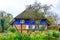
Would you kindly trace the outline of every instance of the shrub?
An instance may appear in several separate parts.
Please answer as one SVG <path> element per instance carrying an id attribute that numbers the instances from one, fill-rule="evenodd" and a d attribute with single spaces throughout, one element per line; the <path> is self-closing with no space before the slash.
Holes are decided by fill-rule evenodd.
<path id="1" fill-rule="evenodd" d="M 45 32 L 40 32 L 42 33 L 38 32 L 32 32 L 30 35 L 30 40 L 55 40 L 55 38 L 58 38 L 60 34 L 60 32 L 55 30 L 49 30 Z"/>
<path id="2" fill-rule="evenodd" d="M 22 36 L 23 35 L 19 32 L 15 32 L 14 35 L 15 35 L 14 38 L 16 40 L 18 38 L 20 40 L 21 40 Z"/>
<path id="3" fill-rule="evenodd" d="M 60 36 L 60 32 L 58 31 L 54 31 L 53 34 L 54 37 L 59 37 Z"/>
<path id="4" fill-rule="evenodd" d="M 60 33 L 59 31 L 53 30 L 49 30 L 46 32 L 47 36 L 46 39 L 50 40 L 54 40 L 54 39 L 59 37 Z"/>
<path id="5" fill-rule="evenodd" d="M 28 34 L 26 33 L 22 33 L 22 39 L 20 40 L 30 40 L 30 38 Z"/>
<path id="6" fill-rule="evenodd" d="M 21 33 L 15 32 L 17 33 L 4 33 L 0 34 L 0 40 L 22 40 L 20 39 L 21 37 Z"/>
<path id="7" fill-rule="evenodd" d="M 14 32 L 4 33 L 0 33 L 0 40 L 58 40 L 54 38 L 58 38 L 60 34 L 60 32 L 55 30 L 49 30 L 45 32 L 38 32 L 40 31 L 36 32 L 33 32 L 29 35 L 26 33 L 15 32 L 13 33 Z"/>
<path id="8" fill-rule="evenodd" d="M 12 27 L 9 27 L 7 30 L 7 32 L 14 32 L 12 33 L 16 32 L 16 29 Z"/>
<path id="9" fill-rule="evenodd" d="M 44 40 L 44 35 L 42 33 L 38 32 L 34 32 L 30 34 L 30 40 Z"/>

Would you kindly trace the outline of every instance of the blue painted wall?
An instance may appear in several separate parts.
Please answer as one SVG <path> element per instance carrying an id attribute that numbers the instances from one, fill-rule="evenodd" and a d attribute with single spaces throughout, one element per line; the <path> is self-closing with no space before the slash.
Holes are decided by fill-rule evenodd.
<path id="1" fill-rule="evenodd" d="M 12 23 L 15 24 L 20 24 L 20 20 L 18 19 L 17 19 Z"/>
<path id="2" fill-rule="evenodd" d="M 42 24 L 40 25 L 47 24 L 47 21 L 43 19 L 40 21 L 40 24 Z"/>
<path id="3" fill-rule="evenodd" d="M 36 22 L 32 20 L 25 20 L 25 24 L 36 24 Z"/>
<path id="4" fill-rule="evenodd" d="M 32 20 L 25 20 L 23 24 L 36 24 L 36 22 Z M 12 23 L 15 24 L 22 24 L 20 20 L 18 19 L 17 19 Z M 47 24 L 46 20 L 42 19 L 40 22 L 41 26 L 43 24 Z"/>

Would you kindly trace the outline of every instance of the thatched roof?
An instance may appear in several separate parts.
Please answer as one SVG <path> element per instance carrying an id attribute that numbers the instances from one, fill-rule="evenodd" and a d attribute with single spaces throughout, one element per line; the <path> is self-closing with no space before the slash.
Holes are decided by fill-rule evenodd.
<path id="1" fill-rule="evenodd" d="M 37 14 L 36 10 L 32 9 L 26 9 L 26 10 L 22 12 L 22 13 L 15 17 L 15 19 L 27 19 L 38 20 L 45 18 L 43 15 L 44 12 L 38 12 Z"/>
<path id="2" fill-rule="evenodd" d="M 45 13 L 43 12 L 38 13 L 40 12 L 37 13 L 34 9 L 28 9 L 24 11 L 13 19 L 10 23 L 11 24 L 17 19 L 23 19 L 21 20 L 27 19 L 34 20 L 38 20 L 45 19 L 48 23 L 49 24 L 50 24 L 48 20 L 47 20 L 43 14 Z"/>

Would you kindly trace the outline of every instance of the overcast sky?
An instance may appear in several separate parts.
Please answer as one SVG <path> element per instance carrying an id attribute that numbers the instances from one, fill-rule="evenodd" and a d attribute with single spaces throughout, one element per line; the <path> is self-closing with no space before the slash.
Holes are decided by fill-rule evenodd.
<path id="1" fill-rule="evenodd" d="M 14 18 L 16 16 L 24 10 L 26 5 L 32 4 L 36 1 L 34 0 L 0 0 L 0 10 L 5 11 L 8 13 L 11 13 L 13 16 Z M 52 9 L 60 15 L 60 3 L 59 5 L 60 1 L 60 0 L 37 0 L 37 2 L 39 2 L 43 4 L 49 4 L 47 5 L 52 4 L 54 7 L 54 9 Z"/>

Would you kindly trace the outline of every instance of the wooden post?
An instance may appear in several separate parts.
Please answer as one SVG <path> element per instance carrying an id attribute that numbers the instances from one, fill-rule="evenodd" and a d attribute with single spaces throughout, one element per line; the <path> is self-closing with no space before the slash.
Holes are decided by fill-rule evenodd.
<path id="1" fill-rule="evenodd" d="M 22 23 L 21 25 L 21 34 L 22 32 Z"/>

